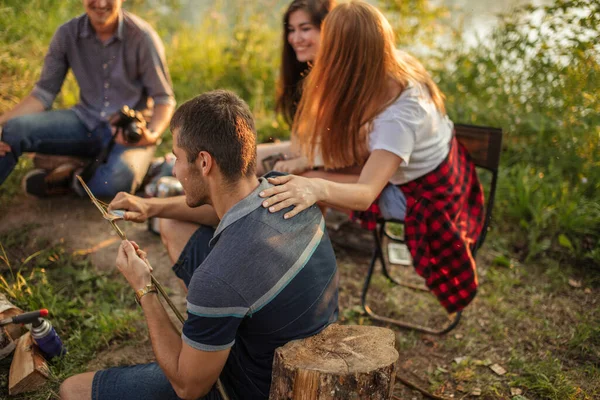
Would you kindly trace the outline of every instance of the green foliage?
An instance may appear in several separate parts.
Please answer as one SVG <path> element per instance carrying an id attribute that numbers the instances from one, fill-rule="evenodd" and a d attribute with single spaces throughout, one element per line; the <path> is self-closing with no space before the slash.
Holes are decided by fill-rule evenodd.
<path id="1" fill-rule="evenodd" d="M 206 13 L 201 20 L 192 25 L 187 23 L 180 24 L 172 34 L 166 46 L 172 79 L 179 104 L 205 91 L 223 88 L 232 90 L 247 101 L 256 119 L 260 142 L 275 137 L 287 137 L 288 131 L 274 113 L 274 97 L 279 61 L 281 35 L 280 30 L 265 26 L 265 20 L 275 24 L 270 17 L 272 10 L 266 8 L 261 3 L 243 2 L 235 13 L 227 13 L 226 3 L 217 3 L 217 8 Z"/>
<path id="2" fill-rule="evenodd" d="M 68 350 L 67 354 L 50 362 L 51 384 L 35 394 L 35 398 L 49 398 L 49 393 L 56 393 L 59 385 L 66 377 L 85 371 L 88 363 L 99 351 L 115 341 L 121 342 L 140 336 L 138 329 L 143 318 L 141 312 L 135 308 L 130 289 L 120 277 L 97 273 L 87 258 L 73 256 L 65 252 L 63 246 L 38 243 L 42 249 L 24 257 L 19 252 L 27 246 L 32 226 L 0 236 L 0 292 L 6 295 L 12 303 L 26 311 L 47 308 L 51 311 L 50 320 Z M 0 398 L 7 396 L 6 387 L 10 358 L 0 361 Z M 33 398 L 27 395 L 19 398 Z"/>
<path id="3" fill-rule="evenodd" d="M 384 12 L 391 25 L 393 26 L 397 45 L 402 48 L 407 48 L 412 52 L 418 53 L 422 52 L 424 48 L 429 51 L 436 48 L 436 43 L 442 35 L 451 35 L 450 22 L 450 13 L 447 7 L 440 4 L 440 2 L 433 2 L 429 0 L 379 0 L 379 8 Z"/>
<path id="4" fill-rule="evenodd" d="M 83 12 L 80 0 L 33 0 L 29 1 L 11 0 L 0 0 L 0 45 L 2 49 L 0 53 L 0 113 L 4 112 L 19 102 L 21 98 L 29 93 L 40 74 L 43 59 L 49 43 L 56 29 L 67 20 L 74 17 Z M 66 107 L 76 103 L 78 96 L 78 89 L 70 73 L 64 85 L 62 93 L 57 99 L 55 107 Z"/>
<path id="5" fill-rule="evenodd" d="M 494 211 L 495 220 L 506 222 L 500 229 L 515 233 L 514 241 L 524 257 L 559 254 L 600 265 L 598 248 L 600 244 L 600 166 L 598 155 L 600 151 L 600 98 L 596 95 L 600 83 L 600 49 L 597 45 L 597 38 L 600 34 L 600 3 L 592 0 L 557 0 L 553 5 L 541 7 L 526 6 L 501 17 L 501 23 L 492 36 L 473 48 L 451 49 L 445 53 L 436 72 L 442 89 L 446 93 L 449 112 L 454 121 L 503 127 L 505 134 L 497 205 Z"/>

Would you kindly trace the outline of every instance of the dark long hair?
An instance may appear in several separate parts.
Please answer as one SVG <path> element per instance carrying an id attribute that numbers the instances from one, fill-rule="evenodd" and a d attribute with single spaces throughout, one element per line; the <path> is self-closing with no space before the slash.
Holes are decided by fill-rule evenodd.
<path id="1" fill-rule="evenodd" d="M 284 15 L 283 20 L 283 28 L 282 37 L 283 41 L 280 74 L 277 88 L 276 111 L 281 114 L 289 125 L 291 126 L 301 95 L 301 82 L 304 77 L 308 73 L 309 67 L 308 63 L 298 61 L 294 50 L 288 41 L 288 25 L 290 16 L 294 11 L 303 10 L 309 14 L 312 24 L 320 29 L 323 20 L 329 12 L 335 5 L 336 0 L 293 0 Z"/>

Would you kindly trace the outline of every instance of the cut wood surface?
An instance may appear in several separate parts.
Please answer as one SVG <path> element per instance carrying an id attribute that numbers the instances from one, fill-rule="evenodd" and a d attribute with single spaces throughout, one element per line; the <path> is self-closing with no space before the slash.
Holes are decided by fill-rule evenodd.
<path id="1" fill-rule="evenodd" d="M 9 355 L 14 349 L 16 345 L 16 340 L 22 335 L 24 331 L 21 325 L 10 324 L 0 328 L 0 359 L 1 359 Z M 0 294 L 0 320 L 11 317 L 23 313 L 23 311 L 14 305 L 7 299 L 5 295 Z"/>
<path id="2" fill-rule="evenodd" d="M 270 399 L 318 400 L 349 399 L 390 399 L 393 391 L 398 353 L 394 347 L 395 336 L 391 329 L 367 326 L 339 325 L 333 324 L 319 334 L 309 338 L 291 342 L 275 351 Z"/>
<path id="3" fill-rule="evenodd" d="M 12 395 L 37 390 L 47 382 L 49 374 L 47 363 L 37 347 L 34 343 L 29 332 L 19 339 L 10 369 L 9 376 L 9 394 Z"/>

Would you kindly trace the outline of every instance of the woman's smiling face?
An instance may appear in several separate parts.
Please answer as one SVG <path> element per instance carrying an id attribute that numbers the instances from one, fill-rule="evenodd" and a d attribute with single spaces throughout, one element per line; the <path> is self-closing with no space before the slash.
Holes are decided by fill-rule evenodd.
<path id="1" fill-rule="evenodd" d="M 312 21 L 309 14 L 303 10 L 296 10 L 290 14 L 287 26 L 288 33 L 287 38 L 294 51 L 295 51 L 297 60 L 301 62 L 308 62 L 314 60 L 319 48 L 320 38 L 320 29 L 315 26 Z"/>

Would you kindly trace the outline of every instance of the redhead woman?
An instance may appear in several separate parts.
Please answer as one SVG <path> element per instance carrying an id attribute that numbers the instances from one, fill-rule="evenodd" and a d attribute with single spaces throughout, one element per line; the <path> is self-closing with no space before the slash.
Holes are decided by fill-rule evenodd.
<path id="1" fill-rule="evenodd" d="M 284 218 L 290 218 L 316 203 L 326 206 L 354 211 L 354 215 L 372 229 L 378 217 L 402 219 L 406 223 L 407 242 L 415 266 L 449 312 L 459 311 L 475 296 L 477 283 L 470 249 L 480 232 L 483 198 L 474 167 L 463 148 L 453 138 L 453 125 L 446 114 L 443 95 L 423 66 L 414 58 L 396 50 L 392 28 L 381 12 L 364 1 L 339 4 L 325 19 L 321 36 L 321 45 L 312 70 L 305 83 L 303 95 L 294 122 L 293 130 L 306 161 L 296 172 L 304 172 L 304 176 L 291 175 L 270 179 L 276 186 L 261 193 L 265 200 L 263 205 L 273 212 L 285 209 Z M 360 174 L 346 174 L 338 171 L 358 166 Z M 314 171 L 309 169 L 321 162 L 325 169 Z"/>
<path id="2" fill-rule="evenodd" d="M 335 0 L 294 0 L 287 9 L 283 18 L 283 42 L 281 62 L 276 102 L 276 110 L 291 126 L 301 97 L 301 86 L 314 60 L 320 45 L 320 29 L 323 20 L 335 4 Z M 281 161 L 276 164 L 276 169 L 283 172 L 298 172 L 295 166 L 298 162 L 298 149 L 293 149 L 290 140 L 281 143 L 271 144 L 260 144 L 257 149 L 258 169 L 259 176 L 266 173 L 262 165 L 262 161 L 265 157 L 275 154 L 282 154 L 286 156 L 286 161 Z M 306 164 L 304 160 L 300 160 L 302 165 Z"/>

